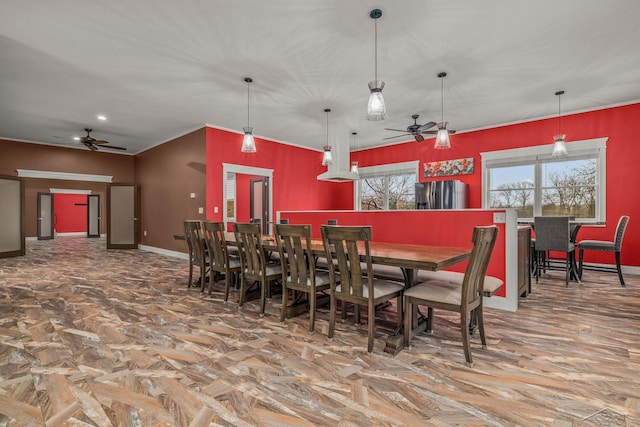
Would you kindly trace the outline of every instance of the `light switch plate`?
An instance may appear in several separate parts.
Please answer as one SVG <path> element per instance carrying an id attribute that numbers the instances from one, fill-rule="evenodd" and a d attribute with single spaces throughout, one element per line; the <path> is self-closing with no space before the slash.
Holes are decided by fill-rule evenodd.
<path id="1" fill-rule="evenodd" d="M 216 205 L 214 208 L 214 213 L 218 213 L 219 211 L 219 209 Z"/>
<path id="2" fill-rule="evenodd" d="M 191 199 L 195 199 L 196 198 L 196 194 L 194 193 L 190 193 L 190 197 Z"/>
<path id="3" fill-rule="evenodd" d="M 506 221 L 506 214 L 503 212 L 497 212 L 493 213 L 493 222 L 496 223 L 505 223 Z"/>
<path id="4" fill-rule="evenodd" d="M 198 213 L 201 214 L 205 213 L 204 212 L 204 208 L 203 207 L 199 207 L 198 209 Z"/>

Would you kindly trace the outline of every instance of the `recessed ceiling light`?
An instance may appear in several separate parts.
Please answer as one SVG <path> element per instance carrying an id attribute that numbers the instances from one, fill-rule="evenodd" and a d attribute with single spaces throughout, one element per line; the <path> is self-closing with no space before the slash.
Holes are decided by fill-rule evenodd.
<path id="1" fill-rule="evenodd" d="M 106 121 L 107 119 L 108 118 L 104 115 L 97 115 L 97 119 L 102 121 Z"/>
<path id="2" fill-rule="evenodd" d="M 73 140 L 78 141 L 81 139 L 79 138 L 81 137 L 75 136 L 74 135 Z"/>

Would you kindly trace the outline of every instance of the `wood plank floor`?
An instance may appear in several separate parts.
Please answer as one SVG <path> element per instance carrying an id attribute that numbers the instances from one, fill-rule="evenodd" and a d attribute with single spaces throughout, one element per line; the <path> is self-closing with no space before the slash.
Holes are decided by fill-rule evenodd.
<path id="1" fill-rule="evenodd" d="M 308 314 L 280 323 L 276 301 L 268 304 L 268 314 L 260 319 L 256 303 L 249 303 L 240 309 L 235 302 L 224 303 L 187 287 L 188 262 L 137 250 L 106 251 L 104 239 L 62 237 L 52 241 L 28 242 L 26 257 L 0 260 L 0 426 L 219 426 L 481 426 L 555 426 L 640 425 L 640 276 L 626 275 L 627 288 L 619 287 L 616 274 L 585 272 L 584 282 L 565 288 L 563 272 L 553 272 L 543 277 L 516 313 L 486 309 L 488 348 L 482 351 L 477 334 L 472 340 L 474 368 L 465 367 L 457 317 L 436 312 L 434 335 L 420 335 L 411 347 L 394 356 L 382 352 L 389 328 L 379 327 L 372 355 L 366 352 L 366 324 L 355 326 L 351 320 L 338 324 L 334 339 L 327 340 L 328 312 L 321 308 L 314 333 L 307 332 Z M 394 307 L 381 311 L 393 321 Z"/>

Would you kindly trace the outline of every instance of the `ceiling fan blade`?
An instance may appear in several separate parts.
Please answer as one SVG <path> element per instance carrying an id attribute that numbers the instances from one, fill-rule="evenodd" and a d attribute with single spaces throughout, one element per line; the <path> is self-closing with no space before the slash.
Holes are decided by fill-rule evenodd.
<path id="1" fill-rule="evenodd" d="M 456 130 L 448 130 L 448 133 L 451 134 L 455 134 L 456 132 Z"/>
<path id="2" fill-rule="evenodd" d="M 421 132 L 428 129 L 433 127 L 436 126 L 436 122 L 430 121 L 420 126 L 418 129 Z"/>
<path id="3" fill-rule="evenodd" d="M 420 134 L 416 134 L 418 135 L 415 135 L 415 140 L 418 142 L 422 142 L 424 141 L 424 137 Z"/>
<path id="4" fill-rule="evenodd" d="M 432 135 L 436 135 L 438 131 L 436 130 L 430 130 L 422 132 L 422 134 Z"/>
<path id="5" fill-rule="evenodd" d="M 392 131 L 401 132 L 407 132 L 407 130 L 405 129 L 401 129 L 403 130 L 397 129 L 385 128 L 383 129 Z"/>
<path id="6" fill-rule="evenodd" d="M 83 142 L 84 145 L 92 151 L 96 151 L 99 149 L 96 146 L 89 142 Z"/>
<path id="7" fill-rule="evenodd" d="M 101 145 L 101 148 L 113 149 L 120 150 L 127 150 L 127 148 L 123 147 L 107 145 Z"/>
<path id="8" fill-rule="evenodd" d="M 384 138 L 381 140 L 385 140 L 397 138 L 406 136 L 410 136 L 412 134 L 401 134 L 403 135 L 398 135 L 390 137 Z"/>
<path id="9" fill-rule="evenodd" d="M 103 140 L 93 140 L 92 143 L 98 145 L 108 144 L 110 142 Z"/>

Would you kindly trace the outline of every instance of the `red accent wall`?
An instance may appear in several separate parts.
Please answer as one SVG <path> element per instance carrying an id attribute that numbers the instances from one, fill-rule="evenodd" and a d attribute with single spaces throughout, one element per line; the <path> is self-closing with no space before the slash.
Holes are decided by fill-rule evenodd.
<path id="1" fill-rule="evenodd" d="M 607 174 L 606 227 L 584 227 L 580 230 L 578 239 L 593 239 L 612 240 L 619 217 L 624 214 L 631 215 L 623 245 L 622 260 L 623 265 L 640 266 L 640 199 L 633 183 L 640 153 L 640 128 L 634 124 L 640 119 L 640 103 L 577 114 L 562 115 L 562 130 L 567 136 L 567 142 L 607 137 Z M 351 153 L 352 159 L 358 161 L 360 167 L 372 166 L 381 164 L 419 160 L 422 167 L 425 162 L 473 157 L 475 170 L 473 174 L 455 177 L 469 184 L 468 204 L 469 208 L 480 208 L 482 203 L 481 174 L 481 152 L 540 145 L 548 145 L 552 150 L 552 136 L 557 133 L 558 118 L 547 119 L 452 135 L 451 140 L 452 149 L 436 151 L 433 147 L 434 139 L 428 139 L 421 143 L 411 142 Z M 611 254 L 588 253 L 585 261 L 613 264 L 614 260 Z"/>
<path id="2" fill-rule="evenodd" d="M 57 233 L 82 232 L 87 232 L 87 195 L 83 194 L 68 194 L 54 193 L 54 227 Z"/>
<path id="3" fill-rule="evenodd" d="M 215 221 L 222 221 L 224 212 L 222 186 L 223 163 L 264 168 L 274 170 L 272 186 L 273 195 L 272 218 L 275 219 L 275 212 L 279 210 L 336 209 L 351 209 L 353 205 L 353 184 L 318 181 L 317 176 L 327 170 L 321 164 L 322 156 L 321 152 L 256 138 L 257 153 L 242 153 L 241 148 L 243 135 L 223 130 L 206 127 L 206 178 L 207 186 L 206 209 L 206 218 Z M 237 215 L 244 209 L 248 212 L 248 197 L 237 202 L 245 205 L 236 207 Z M 218 207 L 218 213 L 214 213 L 214 207 Z"/>
<path id="4" fill-rule="evenodd" d="M 408 211 L 312 212 L 280 212 L 280 218 L 289 220 L 290 224 L 311 224 L 313 237 L 320 238 L 320 225 L 327 224 L 328 219 L 338 219 L 338 225 L 356 226 L 361 225 L 370 225 L 372 229 L 372 240 L 384 242 L 390 242 L 444 246 L 472 247 L 472 240 L 473 227 L 477 225 L 493 225 L 493 211 L 483 210 L 461 210 L 457 211 L 429 210 L 413 210 Z M 487 274 L 505 280 L 505 224 L 496 224 L 500 229 Z M 446 269 L 456 271 L 465 271 L 466 261 Z M 504 288 L 497 295 L 504 296 Z"/>

